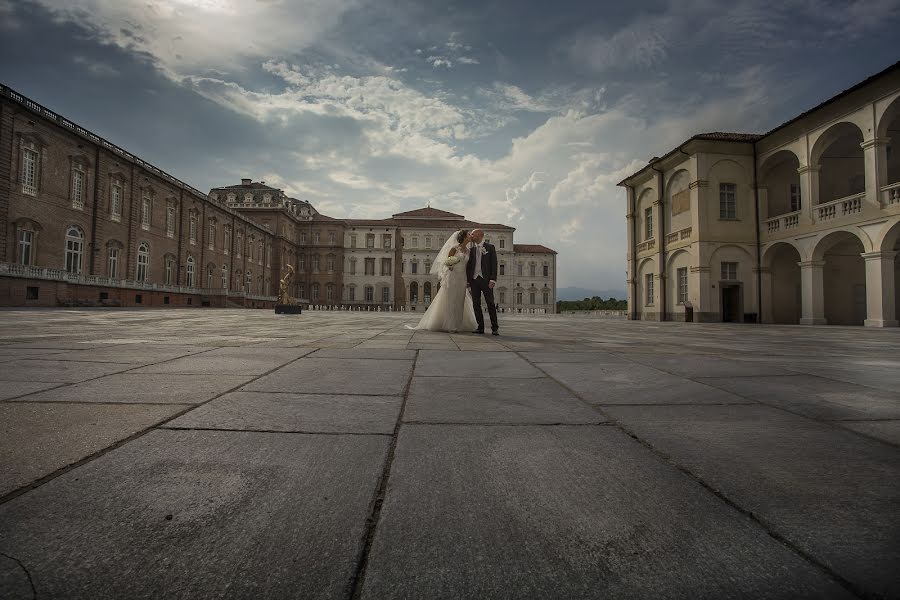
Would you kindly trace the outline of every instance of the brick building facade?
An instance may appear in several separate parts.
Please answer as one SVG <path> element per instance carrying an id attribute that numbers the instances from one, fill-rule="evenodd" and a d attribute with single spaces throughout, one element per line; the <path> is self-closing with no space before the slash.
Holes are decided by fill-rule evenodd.
<path id="1" fill-rule="evenodd" d="M 555 304 L 555 251 L 544 248 L 541 289 L 552 289 L 551 302 L 528 303 L 515 294 L 513 228 L 505 225 L 482 225 L 445 211 L 429 208 L 399 214 L 384 220 L 339 220 L 319 213 L 310 203 L 287 196 L 282 190 L 243 178 L 239 184 L 213 188 L 206 194 L 6 87 L 0 88 L 0 306 L 114 305 L 119 306 L 226 306 L 271 307 L 288 264 L 295 268 L 292 296 L 313 305 L 391 310 L 423 310 L 439 287 L 427 275 L 429 260 L 453 229 L 481 227 L 497 243 L 502 265 L 498 283 L 499 303 L 503 309 L 552 311 Z"/>

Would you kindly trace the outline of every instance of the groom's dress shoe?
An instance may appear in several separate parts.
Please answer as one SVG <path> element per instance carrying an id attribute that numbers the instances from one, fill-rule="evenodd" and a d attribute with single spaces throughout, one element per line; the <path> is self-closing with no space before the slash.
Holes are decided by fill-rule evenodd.
<path id="1" fill-rule="evenodd" d="M 471 333 L 475 334 L 484 334 L 484 330 L 476 330 Z"/>
<path id="2" fill-rule="evenodd" d="M 492 335 L 497 336 L 499 336 L 499 330 L 492 330 Z"/>

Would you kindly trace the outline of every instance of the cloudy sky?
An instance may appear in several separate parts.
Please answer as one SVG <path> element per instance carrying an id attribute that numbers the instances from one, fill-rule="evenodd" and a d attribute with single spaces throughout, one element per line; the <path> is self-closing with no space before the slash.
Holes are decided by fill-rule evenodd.
<path id="1" fill-rule="evenodd" d="M 625 289 L 625 194 L 616 182 L 698 131 L 763 132 L 896 61 L 900 0 L 584 0 L 471 0 L 0 0 L 0 80 L 200 189 L 239 182 L 242 176 L 266 181 L 336 217 L 379 218 L 429 204 L 485 222 L 501 222 L 516 226 L 518 242 L 544 243 L 560 252 L 559 285 L 604 289 Z"/>

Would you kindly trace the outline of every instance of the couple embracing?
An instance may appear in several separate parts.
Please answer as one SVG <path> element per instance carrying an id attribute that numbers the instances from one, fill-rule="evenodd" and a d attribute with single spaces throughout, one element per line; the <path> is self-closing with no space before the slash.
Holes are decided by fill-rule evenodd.
<path id="1" fill-rule="evenodd" d="M 474 329 L 473 333 L 481 334 L 485 332 L 481 300 L 483 296 L 488 308 L 493 334 L 500 335 L 493 292 L 497 280 L 498 264 L 496 250 L 493 245 L 484 241 L 484 232 L 478 228 L 471 231 L 461 230 L 452 234 L 440 251 L 431 268 L 431 273 L 439 276 L 439 291 L 415 329 L 422 330 L 456 332 Z"/>

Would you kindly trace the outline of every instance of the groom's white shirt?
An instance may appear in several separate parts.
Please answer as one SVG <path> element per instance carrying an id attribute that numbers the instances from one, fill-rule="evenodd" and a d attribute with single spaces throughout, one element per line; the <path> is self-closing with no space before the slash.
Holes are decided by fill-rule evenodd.
<path id="1" fill-rule="evenodd" d="M 475 267 L 473 275 L 473 279 L 483 278 L 481 263 L 482 255 L 482 243 L 478 243 L 474 244 L 475 258 Z"/>

